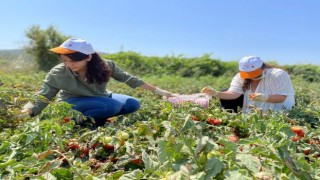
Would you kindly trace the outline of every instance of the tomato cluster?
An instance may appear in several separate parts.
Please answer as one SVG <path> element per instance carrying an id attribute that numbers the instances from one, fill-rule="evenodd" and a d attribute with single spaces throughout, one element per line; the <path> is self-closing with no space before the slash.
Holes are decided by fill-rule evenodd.
<path id="1" fill-rule="evenodd" d="M 292 141 L 296 142 L 302 138 L 302 136 L 303 138 L 305 134 L 302 127 L 297 126 L 293 126 L 289 129 L 295 133 L 296 133 L 296 136 L 292 137 Z"/>
<path id="2" fill-rule="evenodd" d="M 214 117 L 210 117 L 208 118 L 207 118 L 206 122 L 211 125 L 213 125 L 217 126 L 221 124 L 223 122 L 219 119 L 213 118 Z M 192 115 L 191 118 L 193 121 L 200 121 L 200 118 L 198 116 Z"/>
<path id="3" fill-rule="evenodd" d="M 78 142 L 77 143 L 77 139 L 70 139 L 68 143 L 68 148 L 72 150 L 76 150 L 79 149 L 80 146 Z"/>
<path id="4" fill-rule="evenodd" d="M 217 126 L 221 124 L 222 121 L 221 120 L 210 117 L 210 118 L 207 119 L 207 121 L 209 124 Z"/>

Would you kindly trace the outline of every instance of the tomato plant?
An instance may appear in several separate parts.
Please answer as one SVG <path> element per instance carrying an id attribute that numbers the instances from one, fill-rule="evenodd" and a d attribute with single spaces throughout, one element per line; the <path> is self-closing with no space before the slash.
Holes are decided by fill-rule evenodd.
<path id="1" fill-rule="evenodd" d="M 3 84 L 0 88 L 0 107 L 6 111 L 0 111 L 0 179 L 44 179 L 48 177 L 55 179 L 159 179 L 164 178 L 173 179 L 177 177 L 184 179 L 231 179 L 235 177 L 242 179 L 304 179 L 317 179 L 319 175 L 320 140 L 320 133 L 318 129 L 320 106 L 318 101 L 320 92 L 319 84 L 311 83 L 300 85 L 303 81 L 296 82 L 297 105 L 289 113 L 271 112 L 263 113 L 257 109 L 250 114 L 232 113 L 220 108 L 219 99 L 212 98 L 208 108 L 203 108 L 191 103 L 185 103 L 175 107 L 165 100 L 148 92 L 137 89 L 130 89 L 124 84 L 118 84 L 111 81 L 110 86 L 114 92 L 128 94 L 141 99 L 141 108 L 134 113 L 110 118 L 104 126 L 96 127 L 88 125 L 82 127 L 71 120 L 81 115 L 68 104 L 52 101 L 40 116 L 24 119 L 13 118 L 19 111 L 23 104 L 34 98 L 32 94 L 40 87 L 40 83 L 36 86 L 24 82 L 41 82 L 45 74 L 29 76 L 13 74 L 1 76 Z M 200 86 L 191 78 L 179 78 L 170 76 L 164 79 L 157 77 L 145 77 L 149 80 L 182 93 L 195 93 Z M 203 77 L 196 80 L 202 85 L 212 82 L 212 78 Z M 218 77 L 217 82 L 228 85 L 226 77 Z M 187 82 L 191 85 L 186 88 L 176 82 Z"/>

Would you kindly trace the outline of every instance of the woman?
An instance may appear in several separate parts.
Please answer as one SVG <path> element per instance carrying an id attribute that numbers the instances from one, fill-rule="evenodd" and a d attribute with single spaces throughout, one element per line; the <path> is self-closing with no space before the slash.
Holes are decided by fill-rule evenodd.
<path id="1" fill-rule="evenodd" d="M 294 91 L 289 75 L 284 71 L 280 69 L 271 67 L 262 61 L 259 57 L 255 56 L 244 56 L 239 62 L 239 68 L 240 72 L 234 77 L 228 90 L 227 91 L 219 92 L 210 87 L 205 87 L 200 91 L 219 98 L 222 100 L 234 100 L 238 98 L 243 94 L 243 105 L 242 112 L 250 112 L 253 107 L 261 108 L 263 111 L 272 110 L 277 111 L 283 109 L 287 110 L 291 110 L 295 103 L 294 96 Z"/>
<path id="2" fill-rule="evenodd" d="M 58 94 L 57 100 L 66 102 L 72 104 L 74 109 L 80 111 L 87 117 L 93 118 L 97 125 L 103 125 L 106 119 L 110 117 L 131 113 L 136 111 L 140 108 L 140 104 L 138 100 L 127 95 L 112 93 L 105 89 L 110 78 L 113 78 L 118 81 L 123 82 L 133 88 L 140 87 L 144 89 L 152 91 L 161 96 L 169 96 L 173 93 L 161 89 L 145 82 L 134 76 L 133 76 L 119 68 L 113 61 L 101 59 L 99 55 L 95 52 L 90 43 L 78 38 L 70 38 L 57 47 L 50 49 L 50 51 L 58 54 L 63 62 L 52 68 L 45 78 L 44 83 L 38 94 L 49 100 L 51 100 Z M 34 116 L 38 115 L 49 103 L 38 98 L 33 106 L 28 106 L 21 112 Z"/>

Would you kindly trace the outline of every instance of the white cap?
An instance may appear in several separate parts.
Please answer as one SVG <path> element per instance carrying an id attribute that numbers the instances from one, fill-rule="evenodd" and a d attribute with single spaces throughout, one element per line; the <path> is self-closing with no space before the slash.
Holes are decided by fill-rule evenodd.
<path id="1" fill-rule="evenodd" d="M 261 66 L 262 68 L 263 62 L 259 57 L 255 56 L 244 56 L 239 62 L 239 66 L 240 74 L 241 78 L 254 78 L 260 75 L 261 75 L 262 71 Z"/>
<path id="2" fill-rule="evenodd" d="M 84 40 L 79 38 L 70 38 L 64 42 L 58 47 L 56 47 L 49 50 L 59 54 L 70 54 L 75 52 L 79 52 L 87 55 L 95 53 L 95 52 L 91 44 Z"/>

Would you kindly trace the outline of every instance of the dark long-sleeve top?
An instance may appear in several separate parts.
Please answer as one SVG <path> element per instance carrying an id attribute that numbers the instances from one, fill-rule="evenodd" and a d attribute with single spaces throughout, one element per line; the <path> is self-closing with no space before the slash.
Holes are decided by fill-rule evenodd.
<path id="1" fill-rule="evenodd" d="M 73 97 L 80 97 L 87 96 L 85 97 L 96 96 L 110 96 L 111 92 L 107 88 L 107 82 L 102 84 L 94 83 L 88 83 L 85 79 L 81 77 L 75 72 L 74 72 L 65 66 L 64 63 L 61 63 L 52 68 L 45 78 L 43 85 L 37 95 L 36 101 L 34 107 L 32 108 L 33 114 L 31 115 L 35 116 L 41 113 L 41 112 L 48 104 L 53 98 L 57 96 L 58 101 L 64 100 Z M 105 61 L 111 70 L 111 77 L 119 82 L 123 82 L 133 88 L 139 87 L 144 84 L 144 81 L 126 72 L 119 67 L 111 60 L 105 60 Z"/>

